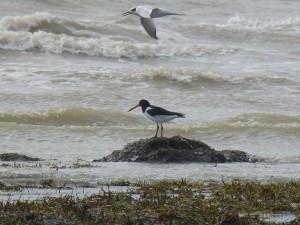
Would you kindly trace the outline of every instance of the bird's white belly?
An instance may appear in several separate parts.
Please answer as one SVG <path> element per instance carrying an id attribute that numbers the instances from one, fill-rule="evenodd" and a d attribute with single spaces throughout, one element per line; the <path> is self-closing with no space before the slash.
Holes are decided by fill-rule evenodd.
<path id="1" fill-rule="evenodd" d="M 152 116 L 147 113 L 147 111 L 144 113 L 145 115 L 148 119 L 157 123 L 160 123 L 169 122 L 169 121 L 174 119 L 178 117 L 177 115 L 162 115 Z"/>

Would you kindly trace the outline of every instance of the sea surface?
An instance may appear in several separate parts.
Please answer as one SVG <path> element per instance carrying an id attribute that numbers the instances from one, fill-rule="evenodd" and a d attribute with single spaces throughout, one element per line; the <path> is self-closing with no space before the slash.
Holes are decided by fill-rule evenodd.
<path id="1" fill-rule="evenodd" d="M 300 0 L 240 0 L 218 0 L 146 1 L 54 0 L 1 0 L 0 5 L 0 153 L 17 153 L 44 159 L 39 163 L 0 163 L 0 181 L 6 183 L 33 182 L 49 178 L 71 183 L 102 184 L 109 181 L 128 180 L 186 179 L 200 181 L 218 181 L 236 178 L 264 181 L 279 181 L 300 180 Z M 266 160 L 259 163 L 206 164 L 93 163 L 92 160 L 101 158 L 116 150 L 121 149 L 129 142 L 153 136 L 157 125 L 146 119 L 139 108 L 131 112 L 126 112 L 141 99 L 147 99 L 151 104 L 186 114 L 186 118 L 176 120 L 164 125 L 164 135 L 170 137 L 177 135 L 203 141 L 217 150 L 232 149 L 242 150 Z M 187 15 L 163 17 L 156 20 L 158 40 L 153 39 L 143 30 L 138 17 L 121 15 L 136 5 L 152 5 Z M 77 165 L 91 164 L 88 168 Z"/>

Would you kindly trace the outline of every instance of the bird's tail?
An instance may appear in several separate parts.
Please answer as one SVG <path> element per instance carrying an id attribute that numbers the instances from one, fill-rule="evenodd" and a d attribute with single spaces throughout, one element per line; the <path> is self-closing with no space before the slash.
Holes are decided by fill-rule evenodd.
<path id="1" fill-rule="evenodd" d="M 176 114 L 178 117 L 185 118 L 185 114 L 179 113 Z"/>
<path id="2" fill-rule="evenodd" d="M 169 15 L 185 15 L 187 14 L 175 13 L 169 12 L 168 16 Z"/>

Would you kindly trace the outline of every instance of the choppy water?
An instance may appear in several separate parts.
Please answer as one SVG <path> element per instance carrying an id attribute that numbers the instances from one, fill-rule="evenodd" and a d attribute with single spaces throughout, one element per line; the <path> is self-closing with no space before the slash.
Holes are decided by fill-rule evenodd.
<path id="1" fill-rule="evenodd" d="M 239 1 L 208 1 L 189 0 L 172 2 L 148 1 L 144 3 L 176 11 L 180 10 L 188 16 L 173 16 L 157 19 L 159 41 L 154 40 L 147 35 L 140 24 L 139 19 L 133 16 L 123 17 L 122 13 L 141 3 L 137 1 L 98 1 L 94 0 L 24 1 L 4 0 L 0 4 L 0 153 L 15 152 L 45 159 L 42 168 L 24 164 L 20 169 L 13 166 L 0 167 L 1 180 L 8 182 L 34 180 L 52 177 L 63 180 L 89 183 L 120 179 L 168 179 L 185 177 L 195 180 L 218 180 L 235 177 L 265 180 L 272 179 L 279 180 L 300 179 L 300 24 L 299 1 L 264 0 L 256 2 L 247 0 Z M 154 135 L 156 125 L 145 119 L 139 109 L 130 113 L 126 112 L 142 98 L 146 98 L 154 105 L 162 106 L 170 110 L 185 113 L 187 118 L 166 124 L 164 132 L 166 136 L 180 135 L 201 140 L 216 149 L 239 149 L 267 159 L 266 163 L 254 164 L 199 165 L 111 163 L 99 163 L 90 170 L 70 168 L 56 171 L 48 165 L 54 162 L 62 165 L 71 164 L 79 158 L 83 160 L 98 159 L 124 146 L 128 142 Z"/>

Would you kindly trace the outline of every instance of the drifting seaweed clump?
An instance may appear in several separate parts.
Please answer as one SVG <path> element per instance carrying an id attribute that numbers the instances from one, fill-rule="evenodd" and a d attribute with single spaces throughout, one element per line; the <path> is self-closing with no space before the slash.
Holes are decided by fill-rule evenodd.
<path id="1" fill-rule="evenodd" d="M 267 225 L 276 224 L 295 225 L 300 223 L 300 183 L 296 182 L 282 183 L 269 183 L 263 184 L 252 181 L 243 181 L 237 180 L 219 185 L 206 184 L 194 182 L 189 182 L 183 179 L 174 181 L 160 181 L 153 183 L 140 181 L 129 185 L 125 191 L 111 191 L 102 189 L 98 194 L 82 198 L 75 195 L 67 195 L 54 198 L 47 196 L 36 201 L 12 201 L 0 202 L 0 218 L 1 224 L 114 224 L 197 224 L 244 225 L 263 224 Z M 294 217 L 289 221 L 279 223 L 275 221 L 266 220 L 262 215 L 270 214 L 283 213 Z M 45 180 L 43 185 L 54 187 L 52 180 Z M 9 190 L 5 184 L 1 183 L 0 191 Z"/>

